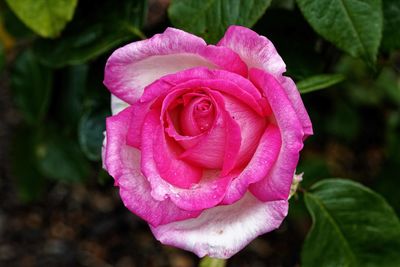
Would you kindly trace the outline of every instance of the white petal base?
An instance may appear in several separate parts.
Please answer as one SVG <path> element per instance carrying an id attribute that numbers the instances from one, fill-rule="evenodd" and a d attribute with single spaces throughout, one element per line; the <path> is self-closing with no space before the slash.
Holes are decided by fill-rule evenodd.
<path id="1" fill-rule="evenodd" d="M 261 202 L 248 192 L 242 199 L 234 204 L 225 206 L 219 206 L 205 211 L 197 218 L 161 225 L 157 227 L 151 227 L 152 232 L 160 242 L 187 250 L 192 251 L 200 257 L 209 256 L 215 258 L 221 258 L 225 259 L 229 258 L 239 251 L 255 238 L 260 235 L 278 228 L 287 214 L 288 208 L 288 202 L 284 200 L 268 202 Z"/>

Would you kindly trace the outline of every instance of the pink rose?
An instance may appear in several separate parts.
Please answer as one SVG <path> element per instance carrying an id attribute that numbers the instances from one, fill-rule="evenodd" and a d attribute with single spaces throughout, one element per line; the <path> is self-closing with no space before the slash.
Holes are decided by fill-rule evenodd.
<path id="1" fill-rule="evenodd" d="M 208 45 L 200 38 L 180 30 L 171 28 L 147 40 L 135 42 L 118 49 L 110 57 L 106 65 L 104 83 L 111 92 L 113 116 L 107 118 L 106 140 L 103 152 L 104 167 L 114 178 L 124 204 L 128 209 L 148 222 L 155 237 L 163 243 L 191 251 L 202 257 L 206 255 L 218 258 L 229 258 L 258 236 L 277 228 L 287 214 L 289 193 L 303 141 L 307 136 L 312 134 L 312 126 L 294 82 L 281 74 L 285 71 L 285 64 L 269 40 L 244 27 L 231 26 L 217 46 Z"/>

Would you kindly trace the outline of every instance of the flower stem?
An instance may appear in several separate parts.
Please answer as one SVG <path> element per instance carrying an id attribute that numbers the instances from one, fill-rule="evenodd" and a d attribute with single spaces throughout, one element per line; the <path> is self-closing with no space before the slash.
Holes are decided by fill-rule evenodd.
<path id="1" fill-rule="evenodd" d="M 207 257 L 203 257 L 200 262 L 199 267 L 225 267 L 227 262 L 226 260 L 222 259 L 213 258 Z"/>

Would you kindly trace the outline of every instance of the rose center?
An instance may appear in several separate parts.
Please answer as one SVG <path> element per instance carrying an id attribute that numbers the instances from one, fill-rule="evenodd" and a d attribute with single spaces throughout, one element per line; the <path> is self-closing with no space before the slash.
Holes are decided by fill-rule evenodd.
<path id="1" fill-rule="evenodd" d="M 203 91 L 196 90 L 194 91 L 188 92 L 176 98 L 169 106 L 167 115 L 169 123 L 169 125 L 174 127 L 175 131 L 181 135 L 188 136 L 195 136 L 207 131 L 213 126 L 215 115 L 215 106 L 212 98 Z"/>
<path id="2" fill-rule="evenodd" d="M 207 131 L 212 125 L 213 119 L 213 106 L 210 100 L 208 99 L 202 99 L 200 102 L 195 104 L 195 107 L 193 111 L 193 117 L 197 125 L 197 128 L 202 132 Z"/>

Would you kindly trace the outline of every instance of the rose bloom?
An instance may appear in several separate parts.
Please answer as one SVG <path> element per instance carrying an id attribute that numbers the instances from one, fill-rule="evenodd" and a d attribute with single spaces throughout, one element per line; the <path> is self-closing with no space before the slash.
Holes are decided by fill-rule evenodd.
<path id="1" fill-rule="evenodd" d="M 200 257 L 229 258 L 258 236 L 278 228 L 287 214 L 289 194 L 304 139 L 312 133 L 312 126 L 294 82 L 283 74 L 286 66 L 270 41 L 245 27 L 231 26 L 217 45 L 207 45 L 203 39 L 180 30 L 171 28 L 147 40 L 135 42 L 118 49 L 111 55 L 106 64 L 104 83 L 111 93 L 113 115 L 106 120 L 106 136 L 103 152 L 104 167 L 114 179 L 122 200 L 127 208 L 147 222 L 156 238 L 163 243 L 194 252 Z"/>

